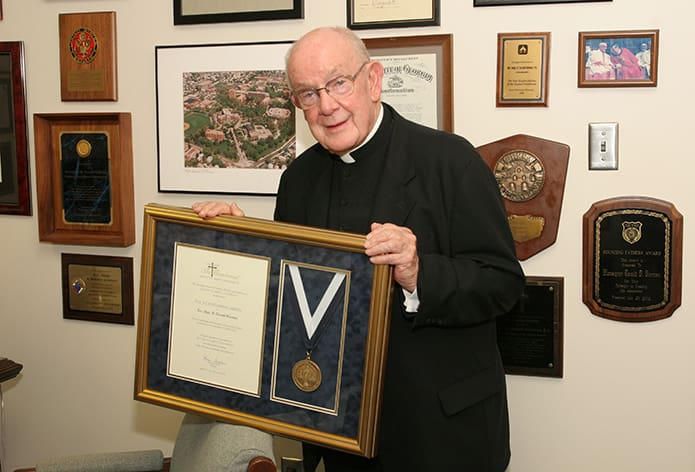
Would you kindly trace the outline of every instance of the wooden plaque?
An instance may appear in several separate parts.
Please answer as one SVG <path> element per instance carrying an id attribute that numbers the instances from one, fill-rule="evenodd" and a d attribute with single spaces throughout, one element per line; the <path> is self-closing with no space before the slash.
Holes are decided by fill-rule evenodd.
<path id="1" fill-rule="evenodd" d="M 668 317 L 681 305 L 683 217 L 671 203 L 653 198 L 636 196 L 612 198 L 594 203 L 583 217 L 583 301 L 594 315 L 618 321 L 652 321 Z"/>
<path id="2" fill-rule="evenodd" d="M 493 171 L 497 180 L 503 197 L 519 260 L 525 260 L 550 246 L 556 241 L 566 178 L 569 155 L 569 146 L 541 138 L 520 134 L 478 147 L 477 150 Z"/>
<path id="3" fill-rule="evenodd" d="M 135 242 L 133 173 L 130 113 L 75 113 L 71 114 L 34 114 L 37 188 L 39 219 L 39 240 L 57 243 L 112 246 L 129 246 Z"/>
<path id="4" fill-rule="evenodd" d="M 117 85 L 116 24 L 116 12 L 97 12 L 93 13 L 59 14 L 60 61 L 61 75 L 61 100 L 66 101 L 114 101 L 118 100 Z"/>

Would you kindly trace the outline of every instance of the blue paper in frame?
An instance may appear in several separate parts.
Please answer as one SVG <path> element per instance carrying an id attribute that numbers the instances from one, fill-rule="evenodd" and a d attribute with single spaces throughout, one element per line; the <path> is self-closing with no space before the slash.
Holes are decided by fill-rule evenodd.
<path id="1" fill-rule="evenodd" d="M 267 42 L 184 46 L 159 46 L 155 47 L 157 86 L 158 159 L 159 192 L 213 193 L 222 194 L 275 195 L 281 173 L 301 151 L 315 142 L 303 120 L 299 124 L 285 77 L 284 59 L 291 42 Z"/>
<path id="2" fill-rule="evenodd" d="M 135 394 L 136 399 L 185 411 L 201 413 L 296 439 L 315 443 L 369 457 L 375 455 L 391 300 L 392 274 L 389 266 L 373 266 L 363 252 L 364 236 L 251 218 L 223 217 L 203 220 L 190 210 L 151 204 L 145 207 Z M 167 373 L 168 340 L 171 321 L 172 276 L 176 243 L 244 254 L 260 254 L 271 259 L 262 350 L 260 395 L 249 395 L 195 382 L 169 377 Z M 299 402 L 285 401 L 286 395 L 272 396 L 271 378 L 291 375 L 287 366 L 299 360 L 281 358 L 287 352 L 281 346 L 296 338 L 279 329 L 278 316 L 282 261 L 290 261 L 292 265 L 325 269 L 326 273 L 337 272 L 350 273 L 349 281 L 344 282 L 345 295 L 336 295 L 335 300 L 345 300 L 345 329 L 326 331 L 332 342 L 326 346 L 333 356 L 341 357 L 341 369 L 326 366 L 326 374 L 334 373 L 340 377 L 326 383 L 326 388 L 337 395 L 336 408 L 322 408 L 331 395 L 326 390 L 316 389 L 316 396 L 295 394 Z M 342 326 L 342 316 L 333 318 Z M 292 382 L 285 382 L 285 394 Z"/>

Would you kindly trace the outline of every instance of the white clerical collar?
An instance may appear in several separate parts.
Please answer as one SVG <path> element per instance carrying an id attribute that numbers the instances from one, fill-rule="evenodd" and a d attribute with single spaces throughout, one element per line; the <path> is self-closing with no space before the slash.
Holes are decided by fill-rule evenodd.
<path id="1" fill-rule="evenodd" d="M 372 138 L 376 133 L 380 125 L 383 120 L 384 112 L 383 105 L 381 105 L 379 115 L 373 127 L 368 135 L 364 141 L 358 146 L 354 148 L 348 152 L 340 156 L 340 159 L 345 163 L 350 164 L 355 162 L 355 159 L 350 154 L 363 146 L 372 139 Z"/>

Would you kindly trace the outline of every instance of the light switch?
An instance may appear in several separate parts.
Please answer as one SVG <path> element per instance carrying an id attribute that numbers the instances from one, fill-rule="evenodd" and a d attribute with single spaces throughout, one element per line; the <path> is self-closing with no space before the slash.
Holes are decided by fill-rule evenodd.
<path id="1" fill-rule="evenodd" d="M 618 170 L 618 123 L 589 123 L 589 170 Z"/>

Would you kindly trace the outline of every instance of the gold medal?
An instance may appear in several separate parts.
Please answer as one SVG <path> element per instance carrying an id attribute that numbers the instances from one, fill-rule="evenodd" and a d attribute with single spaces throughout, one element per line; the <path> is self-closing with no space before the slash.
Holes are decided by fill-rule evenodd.
<path id="1" fill-rule="evenodd" d="M 322 380 L 322 376 L 320 368 L 315 362 L 311 360 L 309 353 L 307 353 L 307 357 L 295 363 L 292 369 L 292 379 L 297 388 L 305 392 L 312 392 L 318 389 Z"/>

